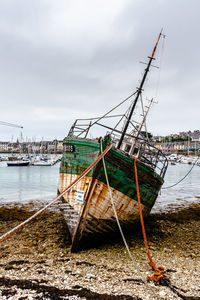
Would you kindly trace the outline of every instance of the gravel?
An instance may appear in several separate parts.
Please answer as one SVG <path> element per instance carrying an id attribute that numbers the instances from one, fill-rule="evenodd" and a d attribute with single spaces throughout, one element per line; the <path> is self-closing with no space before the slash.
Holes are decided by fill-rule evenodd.
<path id="1" fill-rule="evenodd" d="M 135 230 L 125 236 L 135 261 L 131 261 L 120 237 L 115 241 L 93 248 L 75 253 L 70 253 L 70 242 L 61 214 L 56 210 L 50 210 L 44 213 L 22 230 L 0 244 L 0 299 L 71 299 L 150 299 L 182 299 L 195 300 L 200 299 L 200 228 L 200 202 L 174 212 L 152 214 L 145 222 L 151 255 L 157 266 L 163 265 L 167 279 L 157 283 L 145 281 L 145 277 L 153 275 L 153 272 L 148 264 L 148 261 L 139 224 L 135 226 Z M 25 205 L 8 205 L 0 207 L 0 236 L 5 233 L 34 213 L 38 208 L 32 202 Z"/>

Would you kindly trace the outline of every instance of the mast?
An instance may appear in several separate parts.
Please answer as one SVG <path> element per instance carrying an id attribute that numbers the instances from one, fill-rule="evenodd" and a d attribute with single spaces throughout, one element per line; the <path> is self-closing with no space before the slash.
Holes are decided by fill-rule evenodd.
<path id="1" fill-rule="evenodd" d="M 151 64 L 153 59 L 155 59 L 154 57 L 160 38 L 162 34 L 162 29 L 159 35 L 156 43 L 152 52 L 151 56 L 147 57 L 149 58 L 149 63 L 148 61 L 147 68 L 145 70 L 142 80 L 138 89 L 137 90 L 134 102 L 133 103 L 133 104 L 126 122 L 121 136 L 118 144 L 117 149 L 119 149 L 120 148 L 127 130 L 128 127 L 132 116 L 138 100 L 140 95 L 141 95 L 143 86 L 150 68 Z"/>

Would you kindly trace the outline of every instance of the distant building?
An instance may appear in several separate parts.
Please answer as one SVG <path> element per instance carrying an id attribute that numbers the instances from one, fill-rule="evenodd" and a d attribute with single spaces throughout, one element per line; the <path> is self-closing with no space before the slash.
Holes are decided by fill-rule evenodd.
<path id="1" fill-rule="evenodd" d="M 10 142 L 6 142 L 0 141 L 0 151 L 5 152 L 9 151 L 10 147 Z"/>
<path id="2" fill-rule="evenodd" d="M 15 142 L 10 142 L 0 141 L 0 152 L 11 152 L 34 153 L 58 153 L 56 152 L 62 153 L 63 151 L 63 141 L 54 140 L 52 141 L 29 142 L 21 142 L 21 144 L 18 140 Z"/>
<path id="3" fill-rule="evenodd" d="M 58 141 L 57 146 L 57 151 L 59 152 L 63 152 L 63 141 Z"/>

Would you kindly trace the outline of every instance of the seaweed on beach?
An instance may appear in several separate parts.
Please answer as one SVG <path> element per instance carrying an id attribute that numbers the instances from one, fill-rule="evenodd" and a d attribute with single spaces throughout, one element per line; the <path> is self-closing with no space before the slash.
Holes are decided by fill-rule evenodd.
<path id="1" fill-rule="evenodd" d="M 130 296 L 128 295 L 115 295 L 101 294 L 79 286 L 78 287 L 74 287 L 71 289 L 60 289 L 56 287 L 47 285 L 39 284 L 41 283 L 34 281 L 36 280 L 16 279 L 12 279 L 4 277 L 0 278 L 0 285 L 1 287 L 5 287 L 7 288 L 2 290 L 2 296 L 13 296 L 18 292 L 13 289 L 13 287 L 17 287 L 19 289 L 24 290 L 28 290 L 37 291 L 38 294 L 42 294 L 42 296 L 34 298 L 37 299 L 45 299 L 45 297 L 47 297 L 51 299 L 58 299 L 56 300 L 69 299 L 66 297 L 71 296 L 77 296 L 81 298 L 85 298 L 89 300 L 91 299 L 102 300 L 142 300 L 142 298 Z"/>

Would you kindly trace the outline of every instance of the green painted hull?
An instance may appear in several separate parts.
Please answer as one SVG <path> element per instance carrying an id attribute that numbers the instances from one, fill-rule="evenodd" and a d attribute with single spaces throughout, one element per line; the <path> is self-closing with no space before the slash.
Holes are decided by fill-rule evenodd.
<path id="1" fill-rule="evenodd" d="M 68 194 L 63 200 L 67 207 L 66 221 L 70 230 L 72 241 L 72 250 L 77 250 L 82 243 L 96 235 L 104 235 L 117 230 L 116 224 L 110 202 L 109 195 L 107 188 L 104 170 L 102 160 L 97 166 L 90 171 L 80 187 Z M 134 158 L 127 155 L 113 148 L 105 155 L 105 160 L 110 186 L 115 197 L 115 201 L 118 215 L 121 223 L 126 227 L 132 226 L 138 220 L 139 216 L 137 208 L 137 197 L 134 168 Z M 64 153 L 61 162 L 60 171 L 59 192 L 62 192 L 72 180 L 82 173 L 101 153 L 99 141 L 95 140 L 67 137 L 64 142 Z M 144 214 L 148 214 L 153 206 L 163 183 L 163 179 L 150 167 L 138 160 L 137 165 L 141 201 L 143 208 Z M 80 192 L 83 194 L 82 203 L 77 203 Z M 108 141 L 104 143 L 104 148 L 106 148 Z"/>

